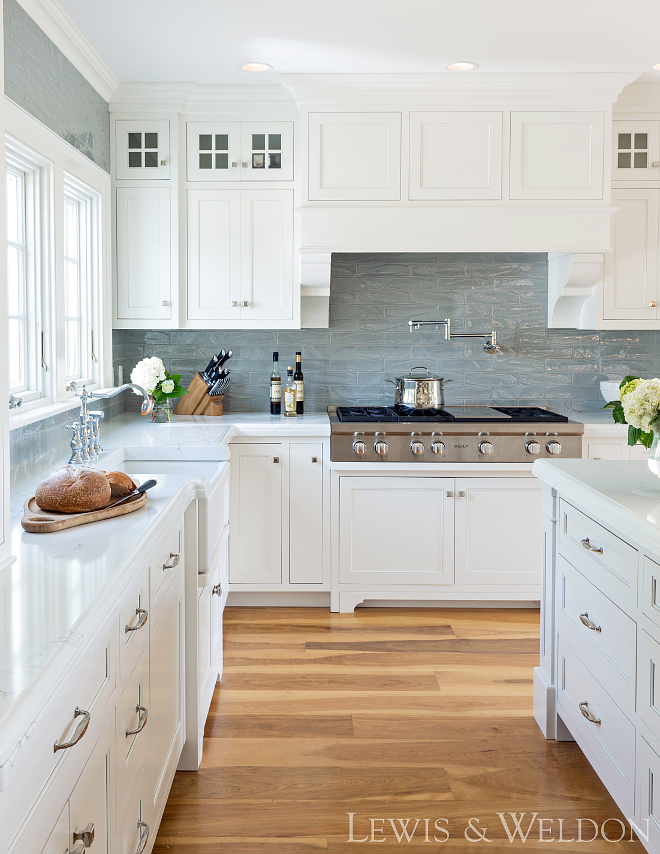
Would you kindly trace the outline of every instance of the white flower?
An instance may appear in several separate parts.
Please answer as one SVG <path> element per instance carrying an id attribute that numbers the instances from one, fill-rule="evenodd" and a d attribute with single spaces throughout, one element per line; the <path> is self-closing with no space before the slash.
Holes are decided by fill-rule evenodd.
<path id="1" fill-rule="evenodd" d="M 173 391 L 175 383 L 171 380 L 166 380 L 162 382 L 161 389 L 163 393 L 167 394 Z"/>
<path id="2" fill-rule="evenodd" d="M 153 393 L 156 386 L 161 381 L 166 379 L 166 375 L 163 363 L 159 357 L 144 358 L 136 365 L 131 374 L 131 381 L 145 389 L 149 394 Z M 135 389 L 133 393 L 140 394 Z"/>
<path id="3" fill-rule="evenodd" d="M 660 379 L 638 380 L 634 387 L 622 395 L 621 401 L 627 423 L 645 432 L 651 432 L 653 424 L 660 414 Z"/>

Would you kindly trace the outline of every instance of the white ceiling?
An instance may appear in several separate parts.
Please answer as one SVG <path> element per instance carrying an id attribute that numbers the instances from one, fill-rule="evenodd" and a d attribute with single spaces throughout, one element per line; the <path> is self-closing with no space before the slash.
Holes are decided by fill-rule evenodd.
<path id="1" fill-rule="evenodd" d="M 614 0 L 446 0 L 230 0 L 58 0 L 62 8 L 120 82 L 192 82 L 202 84 L 276 82 L 278 73 L 425 73 L 441 71 L 446 62 L 468 59 L 479 63 L 479 72 L 642 71 L 660 60 L 660 2 L 644 0 L 629 4 Z M 271 63 L 273 72 L 252 75 L 238 70 L 247 60 Z"/>

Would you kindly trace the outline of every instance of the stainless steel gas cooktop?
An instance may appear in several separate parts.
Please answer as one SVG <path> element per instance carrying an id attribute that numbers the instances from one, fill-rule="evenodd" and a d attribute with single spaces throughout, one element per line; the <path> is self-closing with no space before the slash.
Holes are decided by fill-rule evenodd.
<path id="1" fill-rule="evenodd" d="M 538 458 L 578 458 L 582 456 L 582 437 L 584 426 L 569 420 L 566 416 L 538 407 L 460 406 L 449 405 L 442 409 L 414 409 L 402 406 L 350 407 L 328 407 L 331 426 L 331 457 L 334 462 L 379 463 L 529 463 Z"/>

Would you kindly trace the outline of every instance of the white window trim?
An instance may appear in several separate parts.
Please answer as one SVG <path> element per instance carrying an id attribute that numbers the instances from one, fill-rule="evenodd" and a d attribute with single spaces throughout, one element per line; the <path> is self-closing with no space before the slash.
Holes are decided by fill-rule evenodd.
<path id="1" fill-rule="evenodd" d="M 40 160 L 42 192 L 48 193 L 45 217 L 41 220 L 43 256 L 41 260 L 44 292 L 53 296 L 43 306 L 45 351 L 47 394 L 35 401 L 27 401 L 20 407 L 9 411 L 9 429 L 37 421 L 70 408 L 77 402 L 75 392 L 66 390 L 64 355 L 63 301 L 64 273 L 64 195 L 65 181 L 83 191 L 93 200 L 90 233 L 95 261 L 90 271 L 95 294 L 93 309 L 95 365 L 91 383 L 87 388 L 110 387 L 113 381 L 112 360 L 111 268 L 111 207 L 110 176 L 86 157 L 11 101 L 5 97 L 6 134 L 13 142 L 32 152 Z"/>

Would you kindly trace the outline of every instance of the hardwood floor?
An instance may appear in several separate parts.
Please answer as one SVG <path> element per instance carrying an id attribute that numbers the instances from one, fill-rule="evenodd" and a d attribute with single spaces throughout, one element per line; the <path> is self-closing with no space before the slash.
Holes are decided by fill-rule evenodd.
<path id="1" fill-rule="evenodd" d="M 207 722 L 204 758 L 201 771 L 177 773 L 154 849 L 155 854 L 338 854 L 375 850 L 383 854 L 399 851 L 545 851 L 643 854 L 643 846 L 627 836 L 619 843 L 604 841 L 600 829 L 605 820 L 623 817 L 575 743 L 546 742 L 532 717 L 532 668 L 538 661 L 538 611 L 528 610 L 361 609 L 354 614 L 332 614 L 325 609 L 229 608 L 225 612 L 225 671 Z M 516 832 L 511 813 L 526 813 L 519 821 L 524 835 L 536 814 L 525 843 L 517 834 L 511 843 L 498 812 L 504 814 L 510 834 Z M 620 837 L 622 827 L 612 820 L 604 828 L 611 840 Z M 597 823 L 598 838 L 586 845 Z M 578 841 L 578 819 L 582 819 L 582 842 Z M 544 819 L 544 841 L 540 841 L 540 819 Z M 349 812 L 354 814 L 351 840 Z"/>

